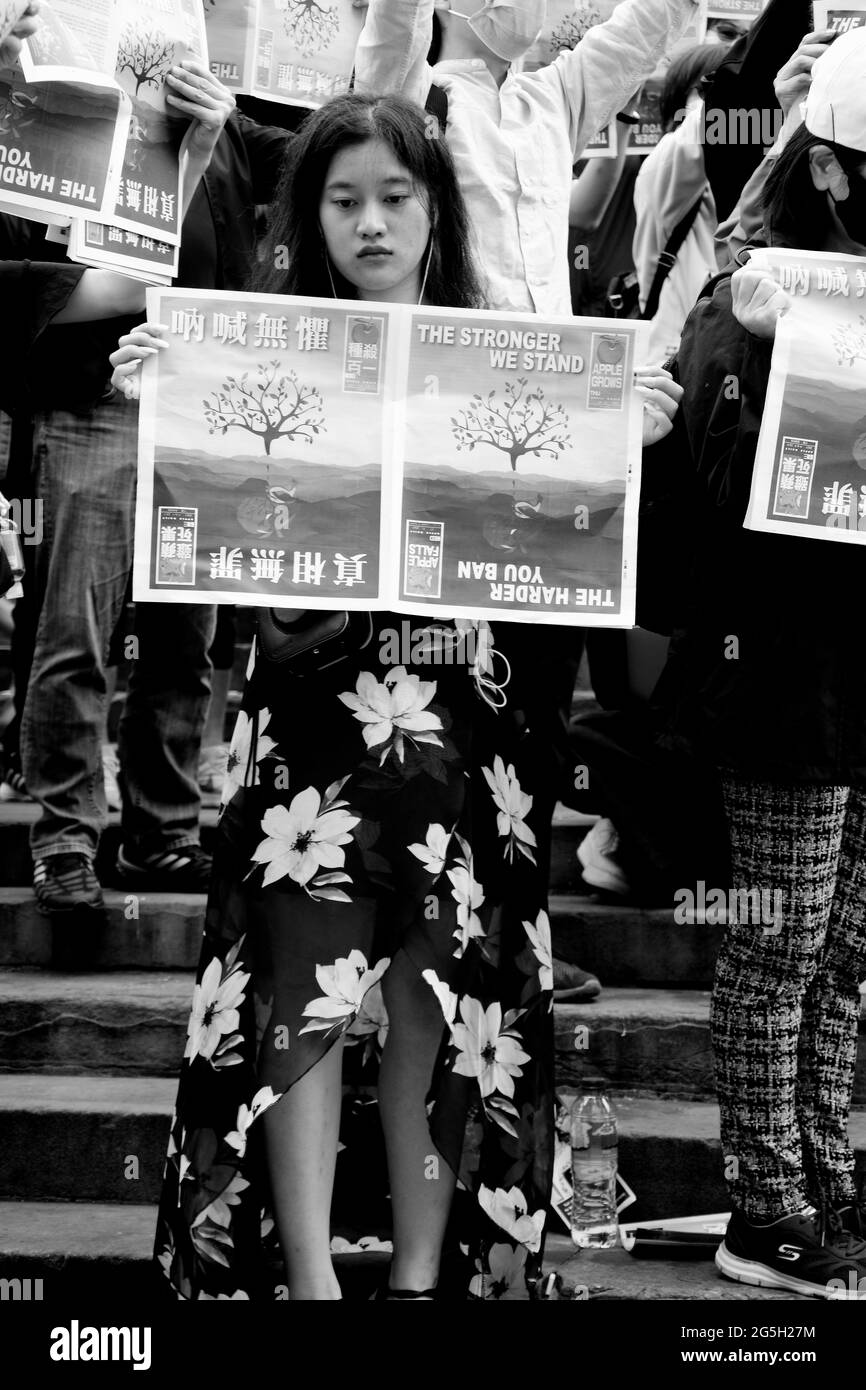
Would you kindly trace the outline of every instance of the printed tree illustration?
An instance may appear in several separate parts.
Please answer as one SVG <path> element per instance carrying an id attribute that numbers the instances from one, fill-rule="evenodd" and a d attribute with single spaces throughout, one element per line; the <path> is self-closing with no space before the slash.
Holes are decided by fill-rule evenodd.
<path id="1" fill-rule="evenodd" d="M 485 445 L 508 455 L 512 471 L 516 473 L 518 460 L 529 455 L 554 458 L 572 444 L 568 433 L 569 419 L 563 407 L 546 400 L 542 387 L 529 391 L 527 378 L 520 378 L 514 383 L 506 382 L 502 402 L 496 400 L 497 391 L 491 391 L 485 399 L 476 394 L 468 407 L 451 419 L 452 431 L 458 442 L 458 451 L 465 449 L 471 452 L 479 445 Z"/>
<path id="2" fill-rule="evenodd" d="M 162 79 L 167 75 L 174 58 L 175 44 L 159 31 L 146 31 L 128 27 L 122 36 L 118 47 L 117 72 L 129 71 L 136 81 L 136 97 L 143 86 L 152 85 L 158 88 Z"/>
<path id="3" fill-rule="evenodd" d="M 832 334 L 833 342 L 837 352 L 839 365 L 853 366 L 856 361 L 866 357 L 866 316 L 860 315 L 858 326 L 851 323 L 837 325 Z"/>
<path id="4" fill-rule="evenodd" d="M 339 14 L 337 6 L 325 8 L 312 0 L 286 0 L 285 9 L 285 29 L 290 40 L 304 53 L 312 54 L 327 47 L 339 30 Z"/>
<path id="5" fill-rule="evenodd" d="M 218 432 L 225 435 L 230 428 L 241 429 L 262 440 L 266 457 L 270 455 L 273 444 L 280 439 L 302 441 L 311 444 L 315 436 L 325 429 L 322 400 L 318 389 L 300 385 L 294 371 L 281 372 L 279 360 L 256 365 L 254 378 L 247 371 L 239 378 L 229 377 L 212 397 L 203 401 L 205 416 L 210 426 L 209 433 Z"/>
<path id="6" fill-rule="evenodd" d="M 562 49 L 574 49 L 590 28 L 601 22 L 602 16 L 598 8 L 592 3 L 581 3 L 575 7 L 574 12 L 565 16 L 552 31 L 549 39 L 551 55 L 554 59 Z"/>

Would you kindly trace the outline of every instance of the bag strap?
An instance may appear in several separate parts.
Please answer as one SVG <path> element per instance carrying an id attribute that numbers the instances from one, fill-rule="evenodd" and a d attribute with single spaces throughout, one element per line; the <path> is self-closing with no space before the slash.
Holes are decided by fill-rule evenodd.
<path id="1" fill-rule="evenodd" d="M 448 99 L 447 92 L 441 87 L 431 83 L 425 104 L 426 111 L 435 117 L 438 123 L 440 134 L 444 135 L 447 127 L 448 109 Z"/>
<path id="2" fill-rule="evenodd" d="M 696 220 L 708 186 L 706 183 L 697 199 L 674 229 L 663 252 L 659 256 L 658 265 L 642 317 L 647 320 L 653 319 L 658 312 L 662 290 L 676 263 L 677 257 Z"/>

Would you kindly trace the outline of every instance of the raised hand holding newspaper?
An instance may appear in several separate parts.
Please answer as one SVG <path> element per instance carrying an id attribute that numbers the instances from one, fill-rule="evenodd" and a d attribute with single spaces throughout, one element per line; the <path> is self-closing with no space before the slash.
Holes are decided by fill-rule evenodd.
<path id="1" fill-rule="evenodd" d="M 751 253 L 749 268 L 772 275 L 786 295 L 789 307 L 776 326 L 771 373 L 754 467 L 751 494 L 744 525 L 749 529 L 866 545 L 866 258 L 771 248 Z"/>

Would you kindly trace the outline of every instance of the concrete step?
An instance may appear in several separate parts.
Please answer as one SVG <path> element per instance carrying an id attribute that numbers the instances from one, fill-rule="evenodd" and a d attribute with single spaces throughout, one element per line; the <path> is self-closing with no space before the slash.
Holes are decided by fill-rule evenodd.
<path id="1" fill-rule="evenodd" d="M 108 1202 L 133 1206 L 158 1199 L 176 1087 L 175 1077 L 28 1076 L 0 1075 L 0 1125 L 5 1139 L 0 1149 L 0 1200 Z M 652 1220 L 727 1209 L 728 1199 L 722 1179 L 723 1164 L 718 1137 L 718 1109 L 713 1103 L 618 1096 L 614 1102 L 620 1131 L 619 1158 L 621 1173 L 638 1198 L 623 1219 Z M 855 1110 L 849 1126 L 860 1168 L 866 1167 L 866 1114 Z M 561 1088 L 561 1099 L 569 1105 L 574 1094 L 570 1087 Z"/>
<path id="2" fill-rule="evenodd" d="M 103 922 L 50 920 L 38 912 L 31 888 L 0 886 L 0 966 L 106 970 L 163 970 L 194 969 L 198 963 L 205 897 L 187 894 L 105 892 L 106 912 Z M 586 897 L 553 892 L 549 902 L 555 955 L 593 970 L 606 986 L 694 988 L 710 986 L 722 928 L 714 926 L 676 924 L 670 912 L 602 903 Z"/>
<path id="3" fill-rule="evenodd" d="M 110 1204 L 1 1202 L 0 1209 L 0 1278 L 21 1282 L 8 1288 L 7 1298 L 28 1301 L 83 1306 L 86 1299 L 100 1298 L 110 1306 L 133 1299 L 141 1317 L 167 1297 L 162 1281 L 150 1263 L 156 1214 L 153 1205 L 115 1206 Z M 545 1272 L 556 1273 L 560 1298 L 596 1301 L 719 1301 L 744 1302 L 804 1301 L 801 1296 L 737 1284 L 720 1277 L 711 1260 L 687 1261 L 635 1259 L 622 1249 L 577 1252 L 566 1234 L 551 1233 L 546 1243 Z M 387 1254 L 372 1252 L 358 1256 L 335 1256 L 335 1265 L 347 1297 L 366 1300 L 384 1270 Z M 515 1287 L 502 1301 L 526 1301 L 525 1291 Z"/>
<path id="4" fill-rule="evenodd" d="M 595 1003 L 557 1006 L 555 1013 L 556 1072 L 558 1085 L 579 1085 L 588 1077 L 601 1078 L 613 1092 L 659 1094 L 686 1099 L 710 1098 L 715 1094 L 709 1021 L 710 993 L 705 991 L 640 989 L 606 989 Z M 866 1026 L 861 1012 L 860 1039 L 854 1089 L 854 1105 L 866 1105 Z"/>
<path id="5" fill-rule="evenodd" d="M 0 970 L 0 1072 L 175 1076 L 184 1050 L 193 979 L 190 971 L 64 972 L 22 969 Z M 709 993 L 699 991 L 629 990 L 606 989 L 594 1004 L 556 1006 L 555 1015 L 557 1084 L 580 1087 L 588 1077 L 603 1078 L 610 1091 L 694 1099 L 711 1098 L 714 1092 L 709 1024 Z M 861 1046 L 855 1081 L 854 1104 L 866 1105 L 866 1047 Z"/>

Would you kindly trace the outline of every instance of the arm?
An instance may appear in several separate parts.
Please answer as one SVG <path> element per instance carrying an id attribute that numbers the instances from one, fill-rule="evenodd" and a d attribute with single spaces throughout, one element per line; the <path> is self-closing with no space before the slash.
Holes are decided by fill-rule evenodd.
<path id="1" fill-rule="evenodd" d="M 358 41 L 355 58 L 355 87 L 358 92 L 370 94 L 399 93 L 423 106 L 426 101 L 431 83 L 431 70 L 426 61 L 431 42 L 434 6 L 433 0 L 371 0 L 364 26 Z"/>
<path id="2" fill-rule="evenodd" d="M 562 54 L 551 64 L 526 78 L 559 87 L 568 110 L 570 138 L 575 162 L 586 142 L 620 110 L 630 96 L 655 70 L 660 60 L 697 14 L 697 0 L 623 0 L 606 23 L 591 28 L 574 50 Z"/>
<path id="3" fill-rule="evenodd" d="M 569 205 L 569 226 L 590 232 L 597 231 L 607 212 L 623 171 L 630 141 L 630 127 L 616 124 L 617 152 L 615 158 L 600 158 L 590 159 L 586 167 L 578 177 L 572 181 Z"/>
<path id="4" fill-rule="evenodd" d="M 239 112 L 235 112 L 232 122 L 238 129 L 247 153 L 252 179 L 253 201 L 257 204 L 268 204 L 272 201 L 283 165 L 288 144 L 294 138 L 292 133 L 279 127 L 265 126 Z"/>

